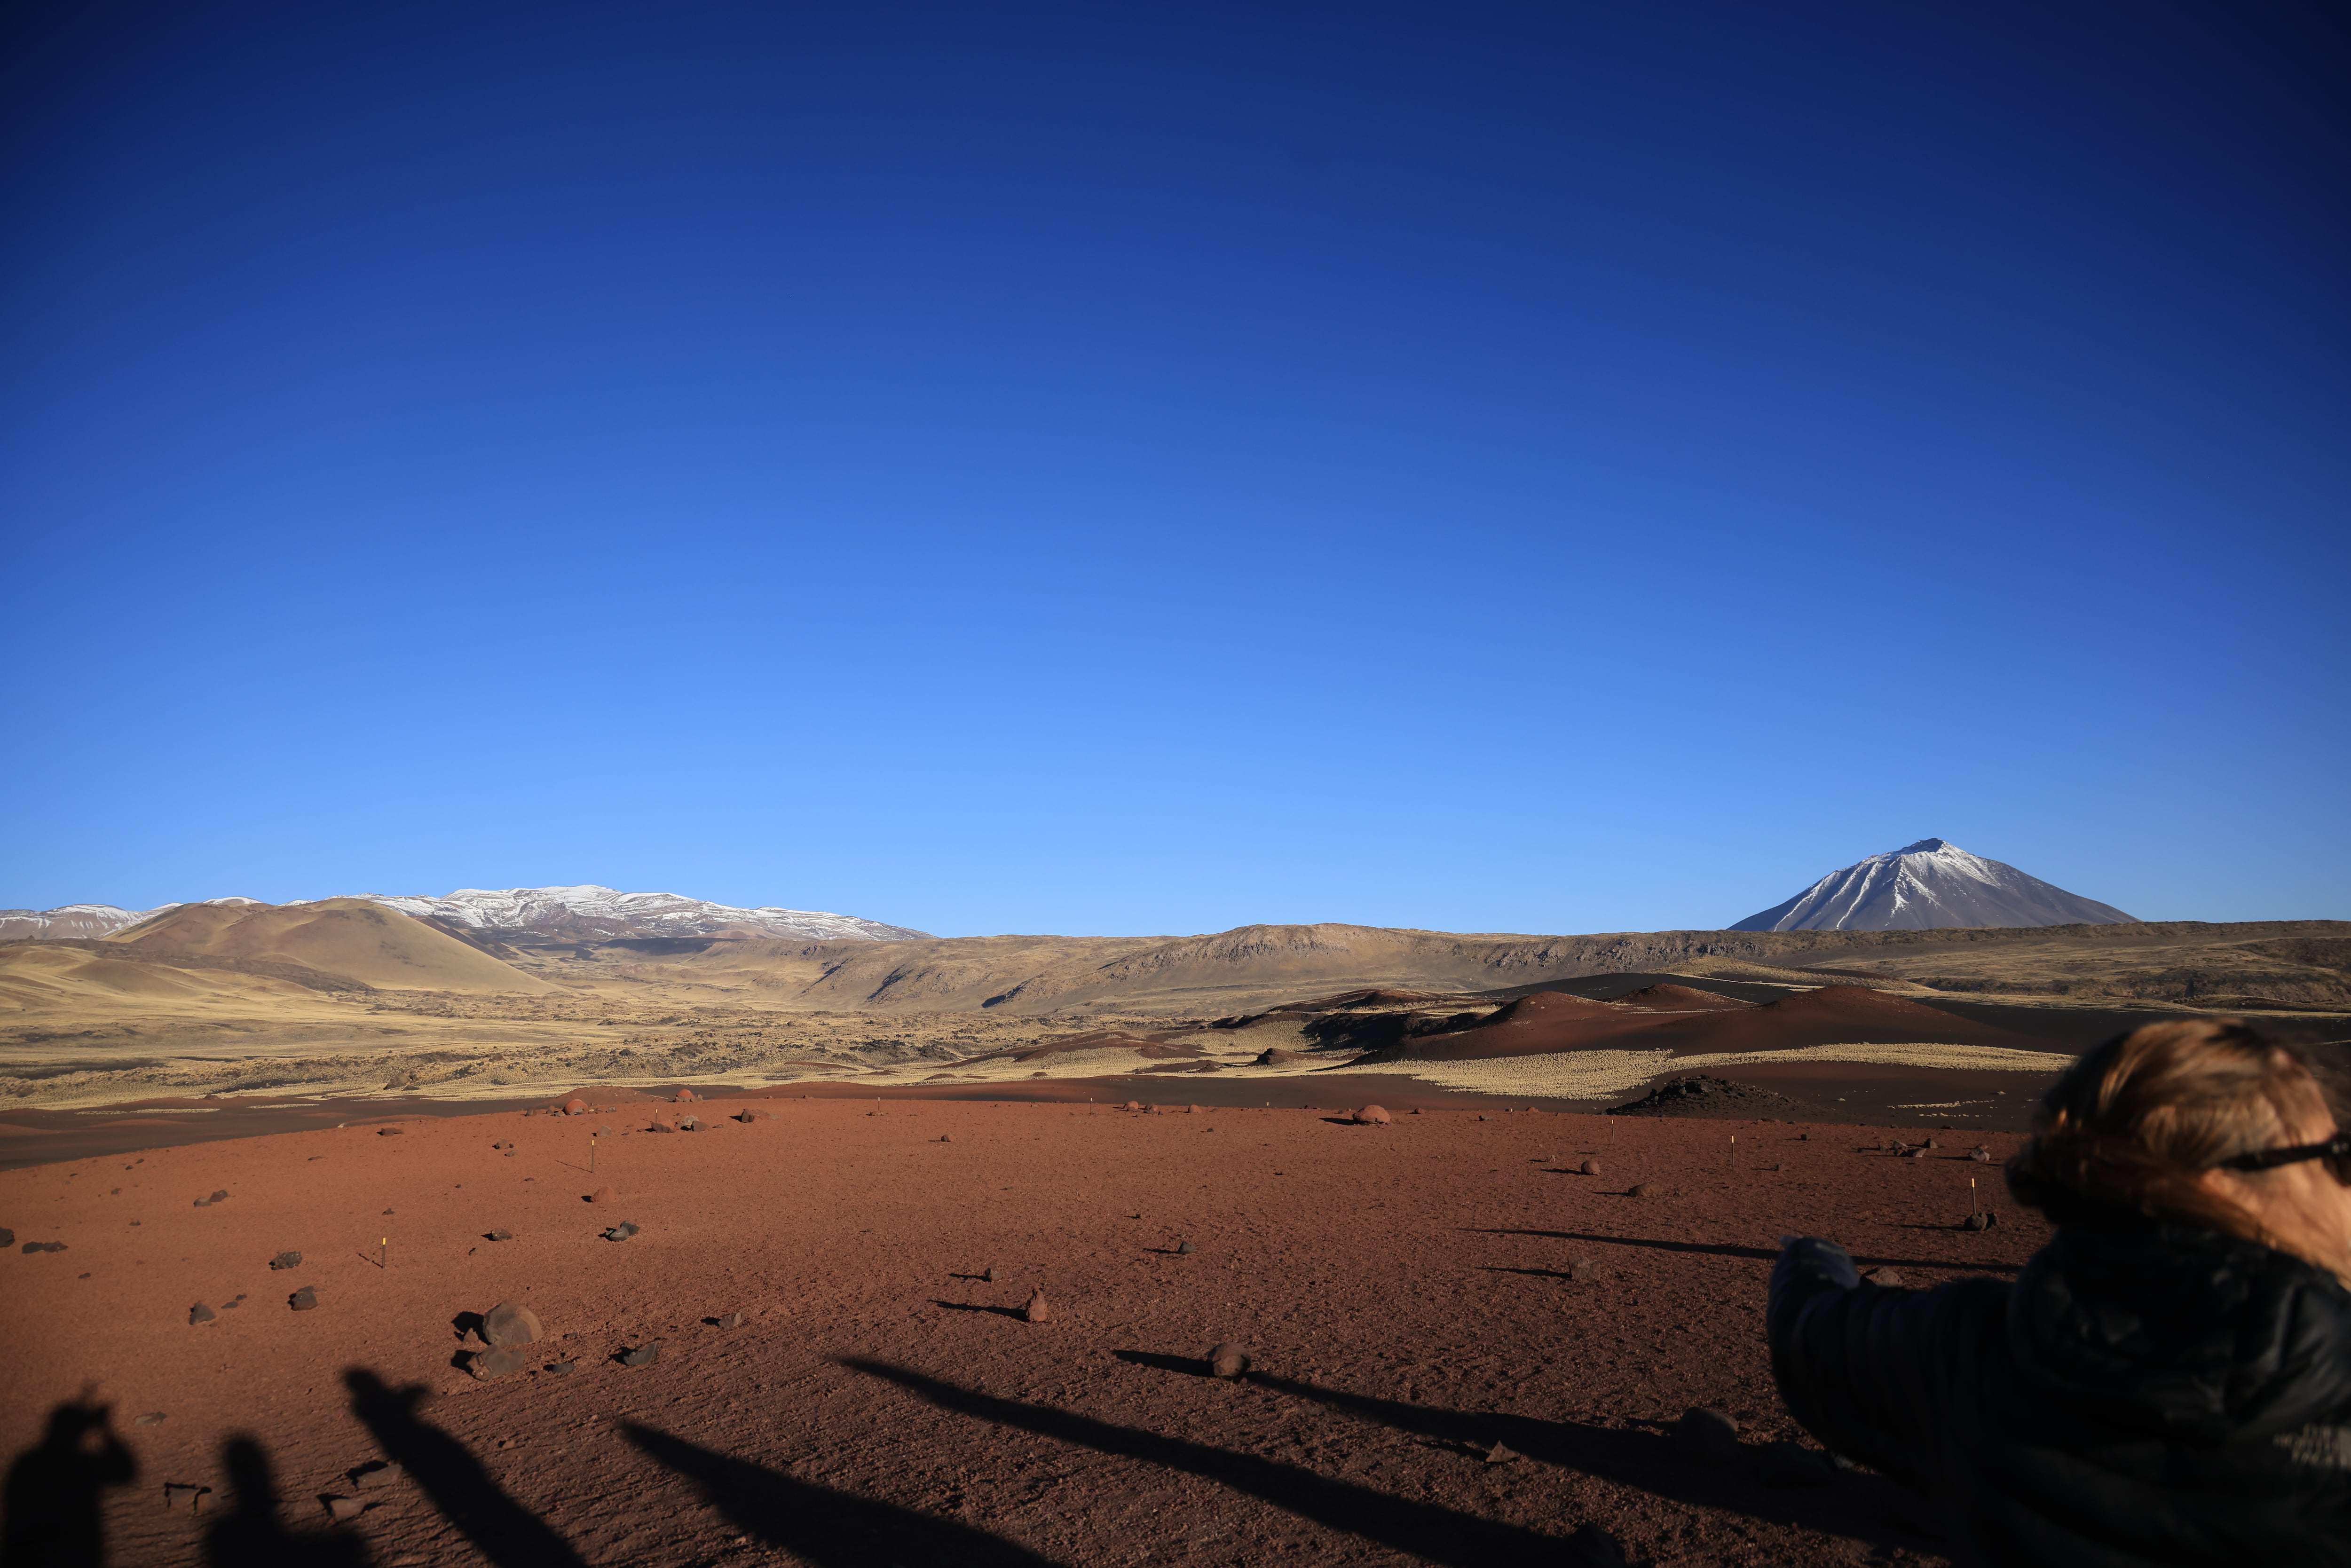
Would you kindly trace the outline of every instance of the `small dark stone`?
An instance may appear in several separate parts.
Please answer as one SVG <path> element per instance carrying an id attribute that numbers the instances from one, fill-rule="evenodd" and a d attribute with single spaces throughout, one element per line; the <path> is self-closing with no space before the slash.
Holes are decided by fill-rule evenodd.
<path id="1" fill-rule="evenodd" d="M 602 1231 L 603 1239 L 616 1242 L 627 1240 L 640 1232 L 640 1228 L 632 1222 L 624 1222 Z"/>
<path id="2" fill-rule="evenodd" d="M 729 1312 L 716 1319 L 716 1326 L 721 1329 L 729 1330 L 740 1327 L 745 1320 L 741 1312 Z"/>
<path id="3" fill-rule="evenodd" d="M 1597 1176 L 1601 1174 L 1601 1167 L 1598 1160 L 1586 1158 L 1578 1168 L 1581 1175 L 1588 1176 Z"/>
<path id="4" fill-rule="evenodd" d="M 549 1364 L 543 1369 L 550 1374 L 558 1375 L 569 1375 L 576 1368 L 576 1362 L 568 1360 Z"/>
<path id="5" fill-rule="evenodd" d="M 152 1426 L 160 1424 L 167 1418 L 166 1414 L 160 1412 L 150 1412 L 135 1417 L 132 1424 L 136 1426 Z"/>
<path id="6" fill-rule="evenodd" d="M 329 1496 L 322 1499 L 329 1519 L 337 1522 L 346 1522 L 359 1518 L 367 1506 L 360 1499 L 337 1496 Z"/>
<path id="7" fill-rule="evenodd" d="M 1485 1455 L 1485 1463 L 1491 1465 L 1507 1464 L 1517 1460 L 1522 1457 L 1498 1439 Z"/>
<path id="8" fill-rule="evenodd" d="M 298 1268 L 303 1260 L 303 1254 L 298 1250 L 287 1250 L 276 1255 L 267 1266 L 274 1271 L 284 1271 Z"/>
<path id="9" fill-rule="evenodd" d="M 189 1322 L 191 1325 L 214 1322 L 218 1315 L 208 1305 L 198 1303 L 190 1310 Z"/>
<path id="10" fill-rule="evenodd" d="M 639 1367 L 653 1364 L 658 1360 L 664 1341 L 654 1340 L 623 1353 L 620 1358 L 622 1364 L 631 1367 Z"/>
<path id="11" fill-rule="evenodd" d="M 378 1136 L 387 1136 L 402 1135 L 403 1130 L 396 1127 L 384 1127 L 378 1130 Z"/>
<path id="12" fill-rule="evenodd" d="M 1754 1479 L 1768 1486 L 1783 1489 L 1812 1488 L 1830 1485 L 1835 1480 L 1835 1470 L 1824 1458 L 1794 1443 L 1783 1440 L 1769 1444 L 1757 1454 L 1750 1469 Z"/>
<path id="13" fill-rule="evenodd" d="M 1638 1198 L 1655 1196 L 1656 1190 L 1652 1184 L 1642 1183 L 1632 1186 L 1627 1191 L 1627 1196 Z"/>
<path id="14" fill-rule="evenodd" d="M 1564 1561 L 1567 1568 L 1626 1568 L 1627 1560 L 1616 1537 L 1596 1523 L 1586 1523 L 1567 1539 Z"/>
<path id="15" fill-rule="evenodd" d="M 391 1487 L 402 1480 L 404 1472 L 397 1461 L 375 1461 L 349 1473 L 350 1481 L 358 1490 L 380 1490 Z"/>
<path id="16" fill-rule="evenodd" d="M 213 1204 L 217 1204 L 227 1200 L 229 1197 L 228 1191 L 225 1190 L 216 1190 L 210 1195 L 208 1201 Z"/>
<path id="17" fill-rule="evenodd" d="M 501 1227 L 485 1234 L 485 1239 L 493 1242 L 500 1242 L 514 1239 L 514 1233 Z"/>
<path id="18" fill-rule="evenodd" d="M 1864 1271 L 1861 1277 L 1864 1281 L 1883 1288 L 1902 1288 L 1906 1282 L 1903 1276 L 1892 1268 L 1881 1267 Z"/>
<path id="19" fill-rule="evenodd" d="M 0 1227 L 0 1249 L 16 1245 L 16 1239 L 14 1230 L 4 1227 Z"/>
<path id="20" fill-rule="evenodd" d="M 288 1299 L 289 1309 L 296 1312 L 314 1311 L 319 1304 L 314 1287 L 305 1286 L 292 1292 Z"/>
<path id="21" fill-rule="evenodd" d="M 494 1348 L 471 1354 L 466 1369 L 478 1379 L 486 1380 L 527 1370 L 535 1359 L 526 1347 L 517 1345 Z"/>
<path id="22" fill-rule="evenodd" d="M 1599 1268 L 1596 1260 L 1588 1256 L 1578 1256 L 1570 1260 L 1566 1275 L 1573 1282 L 1588 1282 L 1599 1278 Z"/>
<path id="23" fill-rule="evenodd" d="M 24 1243 L 21 1249 L 22 1253 L 27 1254 L 47 1252 L 61 1252 L 68 1249 L 66 1244 L 60 1241 L 39 1241 Z"/>
<path id="24" fill-rule="evenodd" d="M 1719 1410 L 1704 1407 L 1691 1407 L 1677 1421 L 1671 1437 L 1676 1456 L 1686 1461 L 1707 1465 L 1723 1465 L 1736 1462 L 1740 1457 L 1739 1425 L 1731 1416 Z"/>
<path id="25" fill-rule="evenodd" d="M 516 1146 L 510 1142 L 501 1141 L 493 1143 L 493 1149 L 501 1151 L 511 1150 Z"/>
<path id="26" fill-rule="evenodd" d="M 1239 1344 L 1227 1343 L 1212 1347 L 1207 1361 L 1211 1375 L 1221 1379 L 1238 1378 L 1249 1368 L 1249 1357 Z"/>
<path id="27" fill-rule="evenodd" d="M 1965 1228 L 1974 1231 L 1987 1230 L 1996 1225 L 1996 1217 L 1991 1210 L 1983 1210 L 1970 1215 L 1963 1223 Z"/>
<path id="28" fill-rule="evenodd" d="M 1176 1250 L 1178 1256 L 1189 1256 L 1194 1254 L 1196 1250 L 1193 1243 L 1187 1239 L 1180 1242 Z"/>

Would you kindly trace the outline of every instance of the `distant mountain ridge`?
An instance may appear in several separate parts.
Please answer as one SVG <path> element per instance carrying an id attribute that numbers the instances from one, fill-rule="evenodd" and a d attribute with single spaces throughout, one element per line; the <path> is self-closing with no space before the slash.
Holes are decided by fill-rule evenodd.
<path id="1" fill-rule="evenodd" d="M 499 934 L 591 940 L 639 937 L 748 936 L 824 941 L 928 939 L 929 933 L 852 916 L 771 906 L 744 909 L 666 893 L 626 893 L 595 883 L 577 886 L 498 890 L 460 889 L 444 897 L 363 894 L 370 900 L 418 917 L 434 917 L 474 929 Z"/>
<path id="2" fill-rule="evenodd" d="M 824 941 L 889 941 L 928 938 L 925 932 L 836 914 L 777 907 L 740 908 L 665 893 L 626 893 L 593 883 L 576 886 L 497 890 L 460 889 L 445 896 L 361 894 L 357 897 L 410 915 L 505 936 L 539 936 L 558 940 L 608 940 L 635 937 L 752 937 Z M 187 904 L 167 904 L 145 911 L 97 904 L 80 904 L 47 910 L 0 909 L 0 940 L 102 938 Z M 252 899 L 231 897 L 200 902 L 223 907 L 253 904 Z M 297 900 L 287 905 L 329 902 Z"/>
<path id="3" fill-rule="evenodd" d="M 1796 896 L 1727 927 L 1735 931 L 1910 930 L 2128 924 L 2137 918 L 2110 905 L 2070 893 L 2007 864 L 1970 853 L 1937 837 L 1865 859 L 1824 877 Z"/>

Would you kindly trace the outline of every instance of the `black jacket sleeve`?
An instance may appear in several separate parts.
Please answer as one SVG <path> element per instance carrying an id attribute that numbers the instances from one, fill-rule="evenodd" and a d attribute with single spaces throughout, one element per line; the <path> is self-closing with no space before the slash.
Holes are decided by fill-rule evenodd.
<path id="1" fill-rule="evenodd" d="M 1831 1450 L 1917 1488 L 1939 1483 L 1944 1427 L 1955 1414 L 1957 1385 L 1981 1358 L 1968 1340 L 1972 1326 L 2000 1322 L 1999 1302 L 1974 1300 L 1985 1292 L 2002 1293 L 2007 1287 L 1987 1281 L 1962 1281 L 1923 1291 L 1879 1286 L 1861 1281 L 1844 1248 L 1816 1237 L 1786 1240 L 1771 1279 L 1766 1330 L 1775 1379 L 1790 1412 Z"/>

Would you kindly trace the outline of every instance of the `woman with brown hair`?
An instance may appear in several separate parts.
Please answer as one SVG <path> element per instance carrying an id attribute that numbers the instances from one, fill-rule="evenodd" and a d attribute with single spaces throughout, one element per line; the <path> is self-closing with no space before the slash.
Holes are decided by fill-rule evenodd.
<path id="1" fill-rule="evenodd" d="M 1790 1410 L 1833 1451 L 1929 1493 L 1959 1563 L 2003 1565 L 2226 1564 L 2231 1568 L 2351 1563 L 2351 1144 L 2328 1093 L 2302 1057 L 2233 1020 L 2153 1024 L 2110 1040 L 2074 1062 L 2038 1106 L 2032 1138 L 2007 1166 L 2011 1195 L 2049 1217 L 2057 1233 L 2012 1284 L 1973 1278 L 1920 1292 L 1863 1283 L 1843 1249 L 1815 1238 L 1788 1239 L 1771 1277 L 1766 1331 L 1777 1381 Z"/>

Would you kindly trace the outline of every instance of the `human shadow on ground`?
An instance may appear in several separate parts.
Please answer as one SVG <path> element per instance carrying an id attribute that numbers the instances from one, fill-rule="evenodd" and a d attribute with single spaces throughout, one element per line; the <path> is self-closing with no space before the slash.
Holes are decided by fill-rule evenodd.
<path id="1" fill-rule="evenodd" d="M 718 1454 L 661 1431 L 629 1421 L 622 1427 L 628 1440 L 656 1460 L 698 1485 L 705 1500 L 739 1531 L 820 1568 L 863 1568 L 882 1563 L 914 1568 L 962 1568 L 967 1565 L 996 1565 L 999 1568 L 1050 1568 L 1050 1561 L 1008 1542 L 951 1520 L 837 1491 L 751 1462 Z"/>
<path id="2" fill-rule="evenodd" d="M 1780 1256 L 1777 1249 L 1727 1244 L 1716 1244 L 1535 1229 L 1482 1228 L 1464 1228 L 1479 1234 L 1523 1236 L 1773 1262 Z M 1898 1259 L 1855 1253 L 1851 1260 L 1858 1266 L 1971 1270 L 2015 1273 L 2022 1265 L 1989 1260 Z M 1945 1232 L 1955 1228 L 1949 1226 L 1911 1227 Z"/>
<path id="3" fill-rule="evenodd" d="M 0 1563 L 8 1568 L 97 1568 L 106 1559 L 99 1499 L 106 1489 L 131 1483 L 138 1475 L 137 1461 L 112 1429 L 110 1406 L 90 1402 L 94 1388 L 86 1388 L 79 1400 L 57 1404 L 52 1408 L 43 1438 L 15 1459 L 5 1483 L 5 1520 L 0 1522 Z"/>
<path id="4" fill-rule="evenodd" d="M 986 1313 L 1025 1320 L 1025 1308 L 1007 1305 L 952 1301 L 941 1299 L 934 1299 L 934 1305 L 948 1311 Z"/>
<path id="5" fill-rule="evenodd" d="M 267 1453 L 251 1437 L 238 1436 L 225 1443 L 223 1455 L 235 1510 L 218 1520 L 206 1531 L 204 1560 L 212 1568 L 365 1568 L 371 1559 L 363 1542 L 354 1536 L 291 1531 L 280 1519 L 281 1500 Z"/>
<path id="6" fill-rule="evenodd" d="M 840 1364 L 892 1383 L 940 1407 L 1108 1454 L 1149 1462 L 1218 1482 L 1315 1522 L 1451 1568 L 1500 1568 L 1509 1564 L 1556 1564 L 1562 1546 L 1558 1540 L 1533 1531 L 1395 1496 L 1285 1464 L 1062 1411 L 974 1392 L 890 1364 L 850 1357 Z"/>
<path id="7" fill-rule="evenodd" d="M 496 1568 L 585 1568 L 580 1558 L 562 1536 L 511 1498 L 463 1444 L 415 1414 L 427 1391 L 421 1384 L 394 1390 L 365 1368 L 351 1368 L 344 1375 L 354 1415 L 368 1427 L 387 1458 L 399 1462 L 431 1501 Z"/>
<path id="8" fill-rule="evenodd" d="M 1813 1529 L 1883 1546 L 1917 1547 L 1918 1532 L 1899 1521 L 1917 1516 L 1922 1505 L 1886 1478 L 1844 1471 L 1830 1487 L 1775 1490 L 1753 1479 L 1741 1467 L 1693 1464 L 1678 1457 L 1665 1432 L 1487 1412 L 1466 1412 L 1353 1394 L 1263 1373 L 1251 1373 L 1249 1380 L 1259 1387 L 1335 1408 L 1398 1430 L 1475 1450 L 1489 1449 L 1498 1440 L 1522 1455 L 1639 1490 L 1682 1504 L 1719 1509 L 1776 1523 Z"/>

